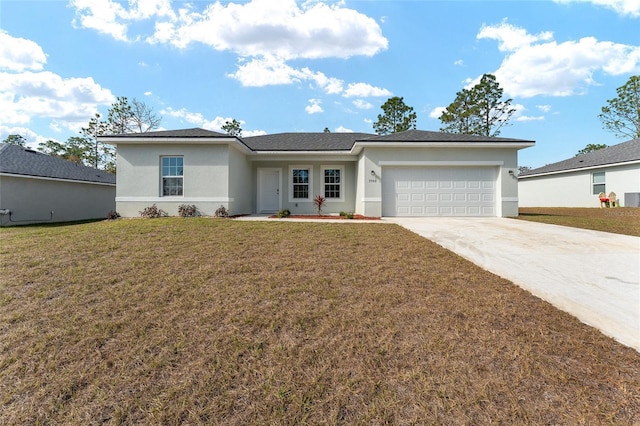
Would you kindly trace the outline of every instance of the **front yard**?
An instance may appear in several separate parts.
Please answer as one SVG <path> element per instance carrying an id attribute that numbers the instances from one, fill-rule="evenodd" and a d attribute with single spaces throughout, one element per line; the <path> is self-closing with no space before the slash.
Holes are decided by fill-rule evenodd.
<path id="1" fill-rule="evenodd" d="M 513 285 L 399 226 L 387 224 L 341 223 L 246 222 L 231 220 L 170 218 L 0 229 L 0 424 L 426 424 L 637 424 L 640 420 L 640 355 Z"/>

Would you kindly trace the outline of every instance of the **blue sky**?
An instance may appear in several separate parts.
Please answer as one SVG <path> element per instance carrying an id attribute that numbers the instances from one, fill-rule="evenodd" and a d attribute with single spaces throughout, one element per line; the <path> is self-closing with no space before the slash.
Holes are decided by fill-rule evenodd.
<path id="1" fill-rule="evenodd" d="M 373 132 L 372 125 L 388 97 L 399 96 L 416 111 L 418 129 L 439 131 L 439 111 L 453 101 L 457 92 L 487 73 L 493 73 L 518 111 L 500 136 L 534 140 L 537 146 L 520 151 L 520 165 L 535 167 L 566 159 L 590 143 L 616 144 L 625 141 L 602 129 L 598 116 L 601 108 L 631 76 L 640 74 L 640 0 L 457 1 L 383 0 L 336 1 L 255 0 L 250 1 L 100 0 L 0 0 L 0 141 L 10 134 L 22 134 L 32 147 L 48 139 L 63 140 L 75 135 L 97 111 L 104 114 L 119 95 L 141 100 L 163 117 L 161 129 L 200 127 L 219 131 L 224 121 L 234 118 L 241 122 L 244 136 L 296 131 Z"/>

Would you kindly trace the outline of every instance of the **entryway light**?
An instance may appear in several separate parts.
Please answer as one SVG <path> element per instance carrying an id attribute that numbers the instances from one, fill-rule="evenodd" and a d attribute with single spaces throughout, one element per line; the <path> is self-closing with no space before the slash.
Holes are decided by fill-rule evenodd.
<path id="1" fill-rule="evenodd" d="M 373 170 L 371 170 L 371 175 L 374 176 L 375 176 L 375 171 Z"/>

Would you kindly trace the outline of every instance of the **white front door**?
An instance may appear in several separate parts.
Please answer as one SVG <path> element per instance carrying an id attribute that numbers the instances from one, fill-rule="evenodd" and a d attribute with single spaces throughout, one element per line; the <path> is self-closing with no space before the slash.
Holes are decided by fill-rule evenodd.
<path id="1" fill-rule="evenodd" d="M 274 213 L 280 211 L 281 201 L 281 169 L 271 168 L 260 168 L 257 173 L 258 183 L 258 199 L 257 201 L 259 213 Z"/>

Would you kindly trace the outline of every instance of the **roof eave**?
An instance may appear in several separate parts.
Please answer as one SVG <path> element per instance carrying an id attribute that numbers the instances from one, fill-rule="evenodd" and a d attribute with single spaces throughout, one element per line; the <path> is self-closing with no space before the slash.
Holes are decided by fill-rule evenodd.
<path id="1" fill-rule="evenodd" d="M 545 172 L 529 174 L 518 176 L 519 179 L 524 179 L 533 177 L 537 177 L 553 175 L 569 173 L 583 171 L 606 168 L 607 167 L 614 167 L 623 166 L 627 165 L 640 164 L 640 158 L 639 160 L 625 161 L 627 162 L 610 163 L 581 167 L 565 169 Z"/>
<path id="2" fill-rule="evenodd" d="M 351 151 L 352 153 L 357 154 L 364 148 L 377 147 L 375 148 L 396 147 L 413 147 L 422 148 L 426 147 L 433 148 L 511 148 L 522 149 L 534 146 L 535 142 L 531 141 L 511 142 L 453 142 L 441 141 L 427 142 L 428 141 L 386 142 L 356 141 Z"/>
<path id="3" fill-rule="evenodd" d="M 163 145 L 181 143 L 185 144 L 206 145 L 230 145 L 246 153 L 254 153 L 249 147 L 236 137 L 230 137 L 226 136 L 220 137 L 131 137 L 109 136 L 101 136 L 96 139 L 101 142 L 113 145 L 140 145 L 159 144 Z"/>

